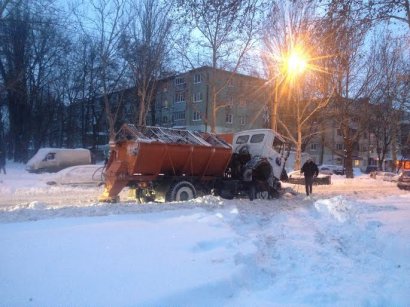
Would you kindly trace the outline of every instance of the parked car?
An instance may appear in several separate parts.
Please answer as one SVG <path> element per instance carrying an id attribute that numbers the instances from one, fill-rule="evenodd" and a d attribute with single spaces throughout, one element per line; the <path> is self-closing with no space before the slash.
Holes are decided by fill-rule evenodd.
<path id="1" fill-rule="evenodd" d="M 85 165 L 91 163 L 91 154 L 90 150 L 82 148 L 71 149 L 61 148 L 40 148 L 36 154 L 27 162 L 26 166 L 26 170 L 31 173 L 52 172 L 57 172 L 68 167 L 78 165 Z"/>
<path id="2" fill-rule="evenodd" d="M 319 173 L 329 175 L 333 175 L 333 170 L 327 166 L 320 166 L 318 167 L 319 169 Z"/>
<path id="3" fill-rule="evenodd" d="M 397 184 L 398 188 L 408 190 L 410 190 L 410 170 L 406 170 L 402 172 L 399 177 L 398 180 Z"/>
<path id="4" fill-rule="evenodd" d="M 47 184 L 52 185 L 76 185 L 74 186 L 83 185 L 94 185 L 98 186 L 104 183 L 104 179 L 102 173 L 104 166 L 102 165 L 79 165 L 66 168 L 52 175 L 47 182 Z"/>
<path id="5" fill-rule="evenodd" d="M 383 177 L 383 179 L 384 181 L 397 182 L 399 178 L 400 174 L 399 174 L 392 172 L 384 172 Z"/>
<path id="6" fill-rule="evenodd" d="M 320 165 L 319 167 L 318 165 L 319 171 L 320 173 L 330 175 L 335 174 L 340 175 L 344 175 L 345 173 L 345 169 L 343 166 L 339 165 Z"/>
<path id="7" fill-rule="evenodd" d="M 391 172 L 381 171 L 374 171 L 370 173 L 370 177 L 374 179 L 381 179 L 384 181 L 397 182 L 399 177 L 399 174 Z"/>
<path id="8" fill-rule="evenodd" d="M 380 171 L 376 170 L 377 171 L 371 171 L 369 174 L 370 178 L 377 179 L 381 178 L 383 177 L 385 172 L 384 171 Z"/>

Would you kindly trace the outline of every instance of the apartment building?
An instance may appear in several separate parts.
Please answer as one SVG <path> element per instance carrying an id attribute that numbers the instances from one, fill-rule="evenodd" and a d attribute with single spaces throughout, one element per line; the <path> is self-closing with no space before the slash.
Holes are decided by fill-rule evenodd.
<path id="1" fill-rule="evenodd" d="M 147 116 L 147 125 L 180 128 L 203 131 L 212 131 L 212 125 L 217 133 L 233 132 L 250 129 L 271 127 L 269 118 L 272 95 L 272 91 L 265 80 L 205 66 L 158 80 L 155 99 Z M 318 164 L 329 164 L 344 165 L 345 150 L 342 132 L 336 121 L 325 111 L 317 117 L 324 117 L 329 119 L 320 122 L 320 127 L 316 128 L 316 133 L 304 147 L 304 152 L 312 156 Z M 375 135 L 367 131 L 361 134 L 361 138 L 353 146 L 353 166 L 364 169 L 369 165 L 377 165 L 378 159 Z M 123 103 L 118 117 L 121 122 L 134 122 L 136 116 L 132 115 L 138 103 L 135 89 L 131 88 L 124 91 L 122 96 Z M 409 131 L 404 127 L 401 136 L 398 140 L 399 144 L 410 139 Z M 101 124 L 105 118 L 102 114 L 98 117 L 102 120 L 99 131 L 106 131 L 105 125 Z M 353 118 L 350 128 L 354 129 L 358 124 Z M 392 156 L 389 152 L 385 160 L 391 160 Z M 286 120 L 286 116 L 281 112 L 282 119 Z M 401 150 L 397 153 L 400 157 Z"/>
<path id="2" fill-rule="evenodd" d="M 352 145 L 353 149 L 352 154 L 353 166 L 364 170 L 369 166 L 379 166 L 379 158 L 384 146 L 388 146 L 384 157 L 383 170 L 392 170 L 396 159 L 409 155 L 409 149 L 410 131 L 406 114 L 398 114 L 399 111 L 393 111 L 386 117 L 386 121 L 397 121 L 397 129 L 395 138 L 390 134 L 394 132 L 390 130 L 392 126 L 383 126 L 383 123 L 378 123 L 373 121 L 373 126 L 367 122 L 367 126 L 363 127 L 363 123 L 374 115 L 374 108 L 379 107 L 371 104 L 367 101 L 362 100 L 353 102 L 353 113 L 349 117 L 349 128 L 353 134 L 360 130 L 359 136 Z M 325 118 L 316 129 L 317 133 L 310 141 L 307 145 L 305 152 L 309 154 L 319 164 L 344 165 L 346 152 L 343 133 L 340 128 L 340 121 L 335 119 L 330 106 L 321 113 L 319 117 Z M 379 135 L 375 132 L 379 130 Z"/>
<path id="3" fill-rule="evenodd" d="M 159 80 L 154 110 L 155 114 L 155 124 L 160 126 L 185 128 L 193 130 L 208 131 L 214 131 L 218 133 L 233 132 L 248 129 L 267 127 L 269 123 L 269 90 L 266 85 L 266 81 L 262 79 L 204 66 L 178 75 Z"/>

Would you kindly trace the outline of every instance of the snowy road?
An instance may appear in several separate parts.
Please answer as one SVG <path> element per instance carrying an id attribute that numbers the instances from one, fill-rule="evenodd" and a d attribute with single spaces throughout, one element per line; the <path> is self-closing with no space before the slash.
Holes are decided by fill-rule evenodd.
<path id="1" fill-rule="evenodd" d="M 410 243 L 410 192 L 398 189 L 394 183 L 371 179 L 365 175 L 350 180 L 335 175 L 330 186 L 314 186 L 314 198 L 305 199 L 303 186 L 284 184 L 285 192 L 281 198 L 273 201 L 240 199 L 228 200 L 210 196 L 198 198 L 188 202 L 137 205 L 133 203 L 105 204 L 96 202 L 103 187 L 48 186 L 45 175 L 28 174 L 16 167 L 5 176 L 0 175 L 0 306 L 226 306 L 407 306 L 410 299 Z M 127 200 L 127 190 L 121 194 L 122 200 Z"/>
<path id="2" fill-rule="evenodd" d="M 57 206 L 71 204 L 77 206 L 91 204 L 98 202 L 98 197 L 102 194 L 103 187 L 93 186 L 74 187 L 70 186 L 51 186 L 46 184 L 47 179 L 47 175 L 42 175 L 24 174 L 20 173 L 12 174 L 0 178 L 0 207 L 14 206 L 19 205 L 27 205 L 33 202 L 40 202 L 47 205 Z M 332 185 L 315 185 L 313 190 L 315 197 L 331 197 L 339 195 L 352 196 L 365 196 L 378 197 L 406 193 L 406 191 L 400 191 L 397 187 L 395 183 L 369 179 L 366 177 L 362 180 L 353 180 L 347 179 L 342 176 L 333 176 Z M 304 186 L 300 185 L 283 183 L 284 187 L 290 189 L 296 194 L 304 195 Z M 121 202 L 128 202 L 128 190 L 124 189 L 120 195 Z"/>
<path id="3" fill-rule="evenodd" d="M 12 206 L 30 203 L 34 201 L 40 202 L 54 206 L 71 204 L 76 205 L 96 203 L 104 188 L 95 186 L 85 187 L 77 187 L 63 186 L 57 187 L 48 185 L 39 187 L 21 187 L 14 189 L 0 189 L 2 196 L 0 200 L 0 206 Z M 329 186 L 314 186 L 313 193 L 318 197 L 328 197 L 340 195 L 350 196 L 363 194 L 364 195 L 372 194 L 374 196 L 383 196 L 406 192 L 398 189 L 394 183 L 387 182 L 382 184 L 375 185 L 373 180 L 365 180 L 362 185 L 350 185 L 346 183 L 340 184 L 333 184 Z M 291 184 L 284 184 L 284 187 L 292 189 L 295 193 L 304 194 L 304 186 Z M 128 191 L 126 188 L 120 195 L 122 202 L 128 201 Z"/>
<path id="4" fill-rule="evenodd" d="M 67 204 L 76 204 L 76 205 L 93 203 L 97 202 L 98 196 L 101 194 L 102 188 L 96 187 L 90 187 L 86 188 L 78 187 L 46 187 L 42 188 L 19 188 L 14 191 L 10 190 L 3 194 L 0 201 L 0 206 L 18 205 L 20 204 L 29 203 L 36 201 L 52 205 Z"/>

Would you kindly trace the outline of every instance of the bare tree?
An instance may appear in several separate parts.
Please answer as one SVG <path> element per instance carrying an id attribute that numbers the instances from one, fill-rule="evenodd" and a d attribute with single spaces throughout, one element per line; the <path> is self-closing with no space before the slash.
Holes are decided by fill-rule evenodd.
<path id="1" fill-rule="evenodd" d="M 94 148 L 101 142 L 99 133 L 99 129 L 106 121 L 106 117 L 99 87 L 99 71 L 101 67 L 97 51 L 99 46 L 97 41 L 85 34 L 75 38 L 73 42 L 72 51 L 66 57 L 68 65 L 65 71 L 65 80 L 60 84 L 59 88 L 62 93 L 67 109 L 66 115 L 62 120 L 64 124 L 63 133 L 66 139 L 72 143 L 81 144 L 81 146 Z"/>
<path id="2" fill-rule="evenodd" d="M 6 15 L 7 11 L 8 8 L 14 4 L 15 5 L 22 1 L 20 0 L 17 1 L 13 0 L 0 0 L 0 20 Z"/>
<path id="3" fill-rule="evenodd" d="M 375 0 L 373 1 L 363 1 L 362 5 L 367 9 L 371 18 L 377 20 L 395 20 L 407 24 L 410 30 L 410 4 L 409 0 Z"/>
<path id="4" fill-rule="evenodd" d="M 391 152 L 393 161 L 397 160 L 398 142 L 398 135 L 400 127 L 400 120 L 402 116 L 404 107 L 403 102 L 409 98 L 408 90 L 402 91 L 405 85 L 402 81 L 402 76 L 406 74 L 405 50 L 402 38 L 395 37 L 386 28 L 381 31 L 376 33 L 373 41 L 371 58 L 372 64 L 379 73 L 376 81 L 377 83 L 376 89 L 371 98 L 374 105 L 370 110 L 370 124 L 369 131 L 373 133 L 376 143 L 376 151 L 378 156 L 379 168 L 382 169 L 385 158 L 389 151 Z M 404 93 L 407 97 L 407 99 L 403 97 Z"/>
<path id="5" fill-rule="evenodd" d="M 130 13 L 133 18 L 128 29 L 123 33 L 121 45 L 122 55 L 127 62 L 131 69 L 137 95 L 138 99 L 138 103 L 136 104 L 135 121 L 138 125 L 146 125 L 146 118 L 154 97 L 157 82 L 165 65 L 172 44 L 170 40 L 172 24 L 170 17 L 170 11 L 173 5 L 172 1 L 164 6 L 161 1 L 155 0 L 143 0 L 139 3 L 135 2 Z"/>
<path id="6" fill-rule="evenodd" d="M 318 111 L 327 106 L 331 92 L 323 70 L 320 66 L 319 60 L 322 58 L 321 49 L 317 46 L 321 43 L 315 33 L 317 15 L 316 11 L 317 7 L 314 1 L 303 1 L 297 2 L 289 1 L 273 3 L 265 25 L 264 41 L 265 51 L 262 57 L 272 90 L 271 105 L 271 125 L 272 129 L 281 131 L 290 142 L 296 150 L 295 169 L 300 169 L 302 148 L 312 137 L 319 133 Z M 305 67 L 289 67 L 289 63 L 295 55 L 299 57 Z M 280 116 L 277 114 L 280 109 Z"/>
<path id="7" fill-rule="evenodd" d="M 98 69 L 96 70 L 95 87 L 97 92 L 101 95 L 108 125 L 109 140 L 114 141 L 118 122 L 118 117 L 123 101 L 122 95 L 114 93 L 124 86 L 124 82 L 126 67 L 125 63 L 121 59 L 119 52 L 119 46 L 123 29 L 129 24 L 128 13 L 127 0 L 92 0 L 87 3 L 76 7 L 75 12 L 79 23 L 84 33 L 96 43 L 96 53 L 98 64 Z M 87 13 L 82 13 L 82 8 Z"/>
<path id="8" fill-rule="evenodd" d="M 186 53 L 186 45 L 184 55 L 193 68 L 198 65 L 209 64 L 213 70 L 209 78 L 210 82 L 209 86 L 210 100 L 210 115 L 206 115 L 205 121 L 209 122 L 212 133 L 216 131 L 216 120 L 219 111 L 229 106 L 229 102 L 220 97 L 223 91 L 231 81 L 234 73 L 238 72 L 246 54 L 251 49 L 257 38 L 257 34 L 259 30 L 258 26 L 259 8 L 257 0 L 231 0 L 225 1 L 203 0 L 178 0 L 177 2 L 184 17 L 182 20 L 190 24 L 193 34 L 194 50 L 198 50 L 202 56 L 195 56 L 191 58 Z M 232 74 L 221 83 L 216 81 L 218 68 L 231 70 Z"/>
<path id="9" fill-rule="evenodd" d="M 378 73 L 373 65 L 369 65 L 370 61 L 366 55 L 365 40 L 371 25 L 355 5 L 354 1 L 345 0 L 343 1 L 330 1 L 326 8 L 326 13 L 321 20 L 320 34 L 323 39 L 323 46 L 331 56 L 324 61 L 324 67 L 329 73 L 328 77 L 334 86 L 335 92 L 332 102 L 331 115 L 342 134 L 344 142 L 344 160 L 347 178 L 353 178 L 353 154 L 358 145 L 359 140 L 367 126 L 365 114 L 369 102 L 369 98 L 375 89 L 376 80 Z"/>
<path id="10" fill-rule="evenodd" d="M 36 1 L 12 1 L 7 8 L 7 16 L 1 20 L 0 29 L 3 41 L 0 48 L 0 75 L 5 86 L 10 130 L 8 134 L 9 145 L 11 154 L 16 161 L 27 161 L 30 143 L 34 143 L 34 139 L 40 139 L 45 133 L 37 133 L 42 129 L 38 126 L 50 125 L 53 114 L 40 111 L 46 104 L 48 112 L 54 108 L 49 107 L 55 102 L 52 81 L 59 77 L 58 63 L 61 62 L 61 54 L 66 52 L 67 42 L 56 22 L 58 16 L 52 2 L 45 0 Z"/>

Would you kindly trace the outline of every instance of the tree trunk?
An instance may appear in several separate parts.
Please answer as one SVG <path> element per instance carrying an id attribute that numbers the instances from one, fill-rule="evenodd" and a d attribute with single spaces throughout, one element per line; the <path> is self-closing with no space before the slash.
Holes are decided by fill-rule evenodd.
<path id="1" fill-rule="evenodd" d="M 353 152 L 353 148 L 351 140 L 347 140 L 345 143 L 345 150 L 346 148 L 345 155 L 345 164 L 346 174 L 346 178 L 354 178 L 353 169 L 353 156 L 352 158 Z"/>
<path id="2" fill-rule="evenodd" d="M 296 155 L 295 160 L 295 164 L 294 169 L 296 170 L 300 170 L 301 168 L 302 163 L 301 158 L 302 139 L 302 130 L 300 125 L 298 125 L 297 138 Z"/>
<path id="3" fill-rule="evenodd" d="M 13 157 L 16 162 L 26 162 L 28 159 L 28 150 L 30 137 L 31 133 L 29 128 L 31 119 L 30 116 L 31 112 L 29 107 L 27 104 L 27 98 L 26 89 L 23 82 L 19 82 L 19 84 L 15 86 L 15 90 L 8 91 L 8 97 L 10 125 L 10 143 Z"/>

